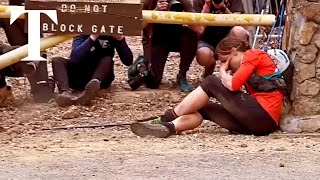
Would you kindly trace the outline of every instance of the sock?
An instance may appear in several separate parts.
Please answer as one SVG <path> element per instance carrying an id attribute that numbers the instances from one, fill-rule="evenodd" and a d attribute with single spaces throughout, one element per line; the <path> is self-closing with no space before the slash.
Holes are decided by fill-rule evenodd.
<path id="1" fill-rule="evenodd" d="M 167 109 L 162 117 L 161 115 L 161 121 L 164 122 L 170 122 L 177 118 L 178 118 L 178 117 L 174 111 L 174 109 L 168 109 L 168 111 Z"/>
<path id="2" fill-rule="evenodd" d="M 169 130 L 171 134 L 175 134 L 176 133 L 175 126 L 172 122 L 162 122 L 161 124 L 167 127 Z"/>

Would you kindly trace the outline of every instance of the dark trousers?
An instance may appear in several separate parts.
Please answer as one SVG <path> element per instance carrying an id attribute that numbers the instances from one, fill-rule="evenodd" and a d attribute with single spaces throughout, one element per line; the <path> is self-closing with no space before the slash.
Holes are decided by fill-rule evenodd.
<path id="1" fill-rule="evenodd" d="M 222 127 L 228 129 L 229 131 L 244 134 L 251 134 L 259 136 L 262 135 L 267 135 L 279 129 L 276 123 L 268 113 L 263 108 L 256 99 L 248 94 L 244 93 L 240 91 L 234 92 L 230 91 L 226 88 L 225 88 L 220 79 L 212 75 L 207 77 L 201 85 L 202 88 L 206 93 L 209 97 L 213 97 L 217 99 L 221 104 L 213 103 L 209 103 L 199 111 L 203 118 L 209 120 L 213 121 Z"/>
<path id="2" fill-rule="evenodd" d="M 24 77 L 26 73 L 27 74 L 30 73 L 30 70 L 28 70 L 32 67 L 26 64 L 29 62 L 25 61 L 20 61 L 22 62 L 19 62 L 7 67 L 0 70 L 0 87 L 2 87 L 6 85 L 5 77 L 7 76 L 10 77 Z M 47 66 L 47 62 L 45 61 L 40 61 L 38 65 L 37 66 L 36 72 L 30 76 L 27 76 L 29 82 L 31 87 L 31 92 L 32 94 L 36 93 L 36 87 L 38 83 L 39 82 L 44 81 L 48 81 L 48 75 Z"/>
<path id="3" fill-rule="evenodd" d="M 59 92 L 67 91 L 71 88 L 75 90 L 83 90 L 88 82 L 93 79 L 98 79 L 101 83 L 101 88 L 108 88 L 114 79 L 115 79 L 113 66 L 114 64 L 112 57 L 107 56 L 102 58 L 95 62 L 94 61 L 90 64 L 79 64 L 73 63 L 67 59 L 61 57 L 57 57 L 52 59 L 53 72 L 55 81 L 57 84 Z"/>
<path id="4" fill-rule="evenodd" d="M 26 62 L 19 62 L 4 68 L 0 70 L 0 88 L 6 86 L 6 82 L 5 78 L 6 76 L 13 77 L 24 77 L 25 71 L 24 73 L 25 68 L 23 67 L 27 67 Z"/>
<path id="5" fill-rule="evenodd" d="M 158 88 L 162 80 L 163 73 L 166 61 L 168 57 L 169 52 L 180 52 L 180 57 L 179 74 L 185 76 L 194 58 L 196 53 L 197 43 L 197 34 L 187 27 L 181 27 L 179 28 L 174 28 L 172 33 L 155 33 L 151 36 L 151 40 L 147 40 L 144 36 L 143 46 L 144 50 L 144 56 L 149 64 L 151 71 L 149 75 L 146 80 L 146 86 L 150 88 Z"/>

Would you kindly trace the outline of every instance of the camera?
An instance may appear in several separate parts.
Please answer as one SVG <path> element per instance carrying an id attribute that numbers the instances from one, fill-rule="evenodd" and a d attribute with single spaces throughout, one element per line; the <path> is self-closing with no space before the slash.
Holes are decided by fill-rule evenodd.
<path id="1" fill-rule="evenodd" d="M 182 2 L 180 2 L 176 0 L 169 0 L 168 4 L 169 2 L 169 10 L 171 11 L 178 12 L 182 12 L 183 11 L 183 7 L 181 3 Z"/>
<path id="2" fill-rule="evenodd" d="M 181 12 L 183 11 L 183 7 L 180 1 L 176 0 L 159 0 L 157 1 L 164 2 L 168 2 L 168 10 L 171 11 L 177 12 Z"/>
<path id="3" fill-rule="evenodd" d="M 216 4 L 221 4 L 224 0 L 214 0 L 212 1 Z"/>
<path id="4" fill-rule="evenodd" d="M 129 68 L 128 71 L 128 81 L 127 81 L 131 89 L 134 90 L 138 89 L 141 85 L 143 85 L 145 81 L 145 77 L 147 76 L 149 72 L 149 68 L 148 68 L 147 64 L 146 64 L 143 56 L 139 56 Z"/>

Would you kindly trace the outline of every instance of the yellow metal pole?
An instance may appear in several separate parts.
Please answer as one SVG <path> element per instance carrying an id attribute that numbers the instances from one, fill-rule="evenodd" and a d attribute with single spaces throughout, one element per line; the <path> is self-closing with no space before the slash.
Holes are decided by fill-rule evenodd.
<path id="1" fill-rule="evenodd" d="M 269 15 L 249 14 L 212 14 L 181 12 L 156 11 L 149 10 L 143 10 L 142 15 L 143 13 L 143 21 L 150 23 L 176 24 L 200 25 L 211 26 L 270 26 L 274 23 L 275 19 L 275 15 L 267 14 Z"/>
<path id="2" fill-rule="evenodd" d="M 275 20 L 275 15 L 269 14 L 265 15 L 257 14 L 214 14 L 200 13 L 180 12 L 158 11 L 146 10 L 142 10 L 143 21 L 147 23 L 152 23 L 175 24 L 185 24 L 194 25 L 217 26 L 237 26 L 235 25 L 244 26 L 271 26 Z M 24 9 L 24 6 L 0 6 L 0 18 L 10 18 L 10 12 L 13 10 Z M 24 16 L 20 16 L 20 18 L 24 18 Z"/>
<path id="3" fill-rule="evenodd" d="M 23 6 L 7 6 L 1 5 L 0 8 L 0 18 L 10 18 L 11 12 L 13 10 L 23 10 L 26 8 Z M 18 17 L 24 19 L 25 15 L 24 17 L 24 14 Z"/>
<path id="4" fill-rule="evenodd" d="M 16 63 L 20 61 L 22 59 L 28 56 L 28 45 L 24 45 L 7 53 L 0 56 L 0 69 L 1 69 Z M 67 40 L 76 36 L 75 34 L 70 34 L 66 35 L 53 35 L 48 37 L 42 38 L 40 42 L 41 50 L 41 51 L 45 51 L 48 48 L 54 47 L 56 45 Z"/>

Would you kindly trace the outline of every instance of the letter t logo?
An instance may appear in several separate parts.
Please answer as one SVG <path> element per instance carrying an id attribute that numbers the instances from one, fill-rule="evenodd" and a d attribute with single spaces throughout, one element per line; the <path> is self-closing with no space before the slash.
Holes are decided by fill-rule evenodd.
<path id="1" fill-rule="evenodd" d="M 13 10 L 11 13 L 10 21 L 10 25 L 22 14 L 27 13 L 28 15 L 28 55 L 27 57 L 22 59 L 22 61 L 45 61 L 47 60 L 40 56 L 40 14 L 43 13 L 47 15 L 56 24 L 58 24 L 57 15 L 56 10 Z"/>

